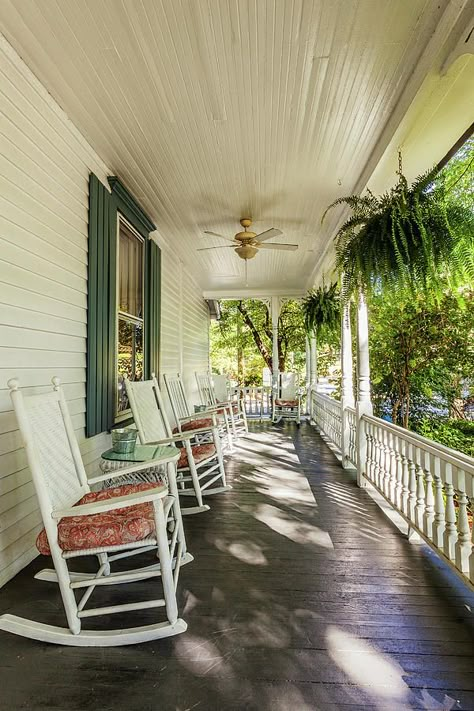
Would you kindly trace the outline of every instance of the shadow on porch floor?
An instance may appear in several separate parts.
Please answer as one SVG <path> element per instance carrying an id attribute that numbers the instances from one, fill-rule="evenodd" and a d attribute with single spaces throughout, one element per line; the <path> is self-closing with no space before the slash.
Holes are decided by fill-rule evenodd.
<path id="1" fill-rule="evenodd" d="M 0 710 L 11 711 L 18 709 L 164 711 L 248 709 L 263 711 L 304 711 L 315 709 L 474 709 L 474 597 L 427 547 L 409 543 L 372 500 L 341 467 L 321 438 L 308 425 L 277 427 L 252 423 L 250 436 L 242 440 L 227 466 L 233 491 L 213 498 L 211 511 L 185 519 L 188 545 L 196 560 L 182 569 L 179 587 L 181 615 L 190 625 L 185 635 L 135 647 L 107 649 L 74 649 L 55 647 L 0 633 Z M 32 580 L 33 573 L 45 564 L 39 558 L 0 591 L 0 610 L 62 625 L 62 612 L 58 594 L 53 585 Z M 123 586 L 124 596 L 133 596 L 135 587 Z M 138 624 L 136 617 L 119 623 Z M 141 624 L 152 621 L 145 612 Z"/>

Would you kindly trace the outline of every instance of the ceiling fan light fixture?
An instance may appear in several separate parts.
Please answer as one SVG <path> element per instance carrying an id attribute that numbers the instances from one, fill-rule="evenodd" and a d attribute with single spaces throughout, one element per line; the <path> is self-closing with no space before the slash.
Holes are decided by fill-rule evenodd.
<path id="1" fill-rule="evenodd" d="M 242 259 L 247 260 L 254 258 L 258 252 L 258 248 L 248 244 L 244 244 L 239 246 L 234 249 L 235 253 Z"/>

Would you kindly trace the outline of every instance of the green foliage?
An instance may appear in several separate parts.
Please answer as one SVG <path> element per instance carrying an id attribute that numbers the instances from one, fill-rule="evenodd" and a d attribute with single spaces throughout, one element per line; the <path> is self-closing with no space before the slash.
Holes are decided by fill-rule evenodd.
<path id="1" fill-rule="evenodd" d="M 446 289 L 440 301 L 426 301 L 421 293 L 410 299 L 401 300 L 397 294 L 373 294 L 369 302 L 370 316 L 370 344 L 371 370 L 374 401 L 379 413 L 390 403 L 392 420 L 408 428 L 412 411 L 422 410 L 434 405 L 441 406 L 462 415 L 462 396 L 464 391 L 474 384 L 474 291 L 467 289 L 455 294 Z"/>
<path id="2" fill-rule="evenodd" d="M 328 287 L 322 286 L 315 290 L 310 290 L 304 299 L 302 305 L 304 317 L 305 327 L 308 334 L 314 333 L 318 340 L 318 344 L 330 342 L 339 331 L 341 314 L 340 295 L 336 282 Z"/>
<path id="3" fill-rule="evenodd" d="M 262 369 L 267 366 L 271 369 L 272 359 L 272 338 L 271 321 L 266 305 L 261 301 L 248 299 L 240 301 L 222 301 L 221 306 L 222 320 L 211 323 L 210 338 L 211 367 L 218 372 L 225 373 L 242 385 L 260 385 L 262 381 Z M 303 314 L 299 302 L 289 300 L 282 305 L 279 323 L 279 340 L 278 345 L 280 370 L 294 370 L 302 374 L 305 369 L 305 335 Z"/>
<path id="4" fill-rule="evenodd" d="M 415 423 L 413 428 L 419 434 L 446 446 L 467 454 L 469 456 L 474 457 L 474 422 L 454 420 L 443 418 L 432 418 L 424 417 L 423 419 Z"/>
<path id="5" fill-rule="evenodd" d="M 441 275 L 453 284 L 474 282 L 474 213 L 471 206 L 457 198 L 455 189 L 456 181 L 448 182 L 449 173 L 435 168 L 422 175 L 410 186 L 403 174 L 400 157 L 397 184 L 379 198 L 369 191 L 363 196 L 354 195 L 340 198 L 333 202 L 325 212 L 343 203 L 351 208 L 352 214 L 339 229 L 336 238 L 336 260 L 338 269 L 342 272 L 342 292 L 345 299 L 361 287 L 367 294 L 375 287 L 380 290 L 439 293 Z M 465 173 L 472 172 L 472 159 Z M 472 152 L 472 145 L 465 150 Z"/>

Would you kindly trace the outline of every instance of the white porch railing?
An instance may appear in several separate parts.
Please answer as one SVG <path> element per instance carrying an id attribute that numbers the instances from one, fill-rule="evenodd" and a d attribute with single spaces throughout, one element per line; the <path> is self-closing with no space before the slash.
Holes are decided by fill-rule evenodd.
<path id="1" fill-rule="evenodd" d="M 245 387 L 235 388 L 233 392 L 235 397 L 243 400 L 245 407 L 246 416 L 262 419 L 271 417 L 272 395 L 272 386 L 249 386 Z"/>
<path id="2" fill-rule="evenodd" d="M 340 402 L 321 393 L 318 393 L 313 390 L 311 392 L 311 416 L 318 426 L 340 450 L 342 446 L 342 410 Z"/>
<path id="3" fill-rule="evenodd" d="M 376 417 L 363 415 L 359 421 L 360 435 L 366 440 L 366 453 L 364 465 L 365 476 L 378 491 L 408 522 L 411 532 L 415 531 L 432 547 L 449 561 L 465 579 L 474 584 L 474 529 L 472 520 L 474 515 L 474 459 Z M 326 396 L 312 391 L 312 417 L 320 429 L 340 448 L 344 431 L 343 426 L 348 428 L 346 458 L 355 465 L 358 459 L 357 426 L 356 411 L 349 407 L 342 413 L 341 403 Z"/>

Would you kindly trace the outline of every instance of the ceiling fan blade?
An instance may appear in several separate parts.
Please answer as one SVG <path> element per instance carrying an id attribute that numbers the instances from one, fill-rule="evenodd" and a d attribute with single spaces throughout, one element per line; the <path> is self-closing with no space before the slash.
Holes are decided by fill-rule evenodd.
<path id="1" fill-rule="evenodd" d="M 283 234 L 282 231 L 279 230 L 275 228 L 271 228 L 271 229 L 265 231 L 257 235 L 255 239 L 259 242 L 263 242 L 274 237 L 275 237 L 279 236 Z"/>
<path id="2" fill-rule="evenodd" d="M 206 230 L 205 232 L 204 230 L 204 234 L 217 237 L 224 239 L 228 241 L 234 242 L 235 241 L 233 238 L 229 238 L 221 234 Z"/>
<path id="3" fill-rule="evenodd" d="M 298 245 L 292 244 L 277 243 L 267 244 L 263 243 L 263 244 L 254 245 L 261 249 L 280 250 L 291 251 L 295 251 L 298 249 Z"/>
<path id="4" fill-rule="evenodd" d="M 199 248 L 195 251 L 204 251 L 216 249 L 225 248 L 236 248 L 234 247 L 239 245 L 216 245 L 218 246 L 214 246 L 205 248 Z"/>

